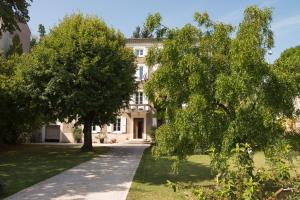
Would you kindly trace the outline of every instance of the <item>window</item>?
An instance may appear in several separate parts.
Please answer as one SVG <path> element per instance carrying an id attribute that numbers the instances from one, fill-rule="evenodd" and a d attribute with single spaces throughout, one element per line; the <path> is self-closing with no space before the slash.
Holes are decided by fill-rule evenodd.
<path id="1" fill-rule="evenodd" d="M 135 104 L 143 104 L 143 92 L 137 92 L 135 95 Z"/>
<path id="2" fill-rule="evenodd" d="M 138 68 L 139 72 L 139 80 L 143 80 L 143 66 L 139 66 L 139 70 Z"/>
<path id="3" fill-rule="evenodd" d="M 93 124 L 91 127 L 92 133 L 95 134 L 100 132 L 101 130 L 102 129 L 98 126 Z"/>
<path id="4" fill-rule="evenodd" d="M 113 125 L 113 129 L 114 133 L 116 131 L 121 131 L 121 118 L 117 118 L 115 123 Z"/>
<path id="5" fill-rule="evenodd" d="M 147 79 L 147 77 L 148 67 L 146 65 L 142 64 L 138 64 L 135 75 L 136 81 L 142 81 Z"/>
<path id="6" fill-rule="evenodd" d="M 144 50 L 142 49 L 135 49 L 135 52 L 134 52 L 137 57 L 142 57 L 144 54 Z"/>

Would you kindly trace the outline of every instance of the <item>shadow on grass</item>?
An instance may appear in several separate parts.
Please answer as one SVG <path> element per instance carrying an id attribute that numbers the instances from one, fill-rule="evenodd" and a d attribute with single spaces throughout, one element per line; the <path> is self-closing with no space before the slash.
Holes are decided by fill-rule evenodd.
<path id="1" fill-rule="evenodd" d="M 4 193 L 0 194 L 0 199 L 10 195 L 22 189 L 48 178 L 57 174 L 65 170 L 73 167 L 81 163 L 89 160 L 97 156 L 97 155 L 106 153 L 109 149 L 104 147 L 95 147 L 96 152 L 81 153 L 79 145 L 41 145 L 12 145 L 0 149 L 0 180 L 5 184 Z"/>
<path id="2" fill-rule="evenodd" d="M 166 181 L 169 180 L 173 182 L 190 183 L 194 183 L 199 184 L 203 183 L 210 182 L 213 177 L 211 176 L 208 156 L 193 156 L 186 161 L 182 162 L 179 168 L 179 173 L 174 175 L 171 171 L 171 167 L 173 162 L 171 158 L 165 157 L 157 160 L 153 157 L 151 152 L 151 148 L 149 148 L 144 151 L 143 157 L 137 170 L 133 181 L 141 183 L 157 185 L 166 184 Z"/>

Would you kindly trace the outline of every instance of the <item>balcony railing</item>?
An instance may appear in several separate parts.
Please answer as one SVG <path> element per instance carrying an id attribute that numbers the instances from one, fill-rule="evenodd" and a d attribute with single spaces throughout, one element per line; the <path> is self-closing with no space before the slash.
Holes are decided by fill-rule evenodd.
<path id="1" fill-rule="evenodd" d="M 129 104 L 128 108 L 133 111 L 151 111 L 153 109 L 151 105 L 147 104 Z"/>
<path id="2" fill-rule="evenodd" d="M 146 73 L 141 77 L 136 77 L 136 81 L 140 82 L 141 81 L 147 81 L 148 79 L 148 73 Z"/>

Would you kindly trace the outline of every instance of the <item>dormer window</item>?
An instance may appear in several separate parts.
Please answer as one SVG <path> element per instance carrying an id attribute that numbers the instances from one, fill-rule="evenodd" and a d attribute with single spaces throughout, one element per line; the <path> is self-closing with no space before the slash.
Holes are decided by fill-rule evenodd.
<path id="1" fill-rule="evenodd" d="M 143 57 L 144 55 L 144 50 L 142 49 L 135 49 L 135 51 L 134 52 L 137 57 Z"/>

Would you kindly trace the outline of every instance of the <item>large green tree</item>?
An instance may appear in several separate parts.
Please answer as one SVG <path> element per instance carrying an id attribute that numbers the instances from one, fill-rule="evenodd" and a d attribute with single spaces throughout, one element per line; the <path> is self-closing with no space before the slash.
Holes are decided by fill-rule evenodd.
<path id="1" fill-rule="evenodd" d="M 28 76 L 31 82 L 31 92 L 45 107 L 44 112 L 50 114 L 53 120 L 67 121 L 70 122 L 74 120 L 79 124 L 84 124 L 84 143 L 82 147 L 82 151 L 89 151 L 93 150 L 92 146 L 91 127 L 93 124 L 102 125 L 112 122 L 115 118 L 119 110 L 128 104 L 131 95 L 135 90 L 136 86 L 134 77 L 135 71 L 134 56 L 131 50 L 125 47 L 125 39 L 122 33 L 108 27 L 103 21 L 96 17 L 79 14 L 75 14 L 66 17 L 58 26 L 54 27 L 32 51 L 32 55 L 34 63 Z"/>
<path id="2" fill-rule="evenodd" d="M 32 2 L 32 0 L 1 0 L 0 3 L 0 37 L 2 32 L 8 31 L 12 33 L 16 30 L 19 30 L 18 22 L 24 23 L 28 22 L 30 18 L 28 14 L 28 7 L 30 6 L 30 2 Z"/>
<path id="3" fill-rule="evenodd" d="M 39 105 L 34 102 L 28 90 L 26 81 L 24 78 L 24 73 L 27 70 L 31 63 L 29 55 L 24 55 L 12 54 L 6 59 L 0 56 L 0 111 L 0 143 L 8 143 L 25 142 L 21 139 L 29 139 L 31 132 L 40 127 L 45 119 L 43 117 L 43 113 L 40 112 Z M 19 137 L 23 135 L 25 137 Z"/>
<path id="4" fill-rule="evenodd" d="M 293 93 L 292 94 L 300 90 L 300 45 L 298 46 L 287 49 L 283 52 L 282 52 L 280 56 L 275 62 L 274 66 L 275 70 L 279 76 L 278 77 L 283 80 L 289 84 L 289 91 Z"/>
<path id="5" fill-rule="evenodd" d="M 280 119 L 284 117 L 289 117 L 295 113 L 293 102 L 300 90 L 295 86 L 300 82 L 289 81 L 292 72 L 281 70 L 266 62 L 267 51 L 273 47 L 273 36 L 270 26 L 272 18 L 272 13 L 270 9 L 261 9 L 255 6 L 250 6 L 244 12 L 244 18 L 233 33 L 234 27 L 224 23 L 211 21 L 207 13 L 195 13 L 194 19 L 198 26 L 187 24 L 181 28 L 166 29 L 161 23 L 161 18 L 156 14 L 147 19 L 146 24 L 150 30 L 156 32 L 158 38 L 163 37 L 163 49 L 155 48 L 151 49 L 147 57 L 148 65 L 152 66 L 158 63 L 160 67 L 146 84 L 146 93 L 153 102 L 166 110 L 165 116 L 167 123 L 158 128 L 155 135 L 156 143 L 155 152 L 159 155 L 163 154 L 176 155 L 182 158 L 191 153 L 214 146 L 220 151 L 226 152 L 238 143 L 248 143 L 253 147 L 263 148 L 285 131 Z"/>

